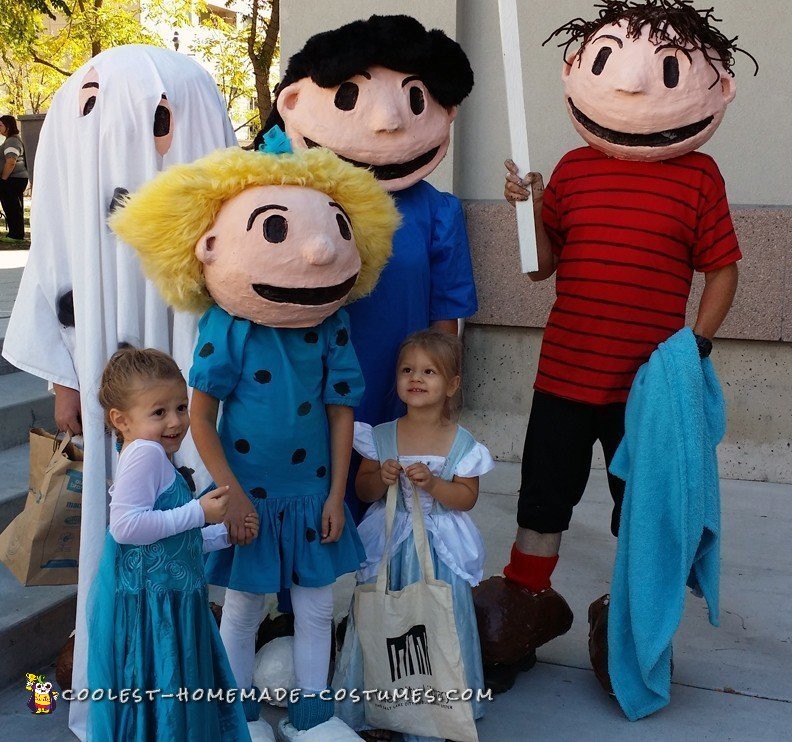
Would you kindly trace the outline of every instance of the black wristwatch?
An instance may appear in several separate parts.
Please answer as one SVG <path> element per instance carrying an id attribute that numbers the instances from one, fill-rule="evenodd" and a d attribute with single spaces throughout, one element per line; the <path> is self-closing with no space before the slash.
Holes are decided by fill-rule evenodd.
<path id="1" fill-rule="evenodd" d="M 710 356 L 713 346 L 712 341 L 705 337 L 694 333 L 694 335 L 699 354 L 702 359 Z"/>

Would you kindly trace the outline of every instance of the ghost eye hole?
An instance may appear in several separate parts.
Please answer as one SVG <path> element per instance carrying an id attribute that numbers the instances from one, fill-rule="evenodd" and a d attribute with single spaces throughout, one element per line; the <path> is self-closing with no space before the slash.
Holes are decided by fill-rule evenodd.
<path id="1" fill-rule="evenodd" d="M 274 214 L 269 216 L 264 220 L 262 229 L 264 238 L 271 243 L 279 243 L 285 241 L 288 231 L 288 223 L 285 217 L 278 214 Z"/>
<path id="2" fill-rule="evenodd" d="M 409 97 L 411 110 L 416 116 L 425 110 L 425 97 L 422 89 L 417 86 L 411 86 L 409 92 Z"/>
<path id="3" fill-rule="evenodd" d="M 599 75 L 603 72 L 605 65 L 613 50 L 610 46 L 605 46 L 600 48 L 592 65 L 592 73 L 595 75 Z"/>
<path id="4" fill-rule="evenodd" d="M 170 132 L 171 120 L 171 114 L 167 104 L 162 102 L 155 108 L 153 127 L 153 133 L 155 137 L 160 137 L 165 136 Z M 161 101 L 167 101 L 167 97 L 162 95 Z"/>
<path id="5" fill-rule="evenodd" d="M 674 88 L 678 85 L 679 79 L 679 64 L 677 58 L 674 56 L 666 56 L 663 61 L 663 71 L 664 83 L 667 88 Z"/>
<path id="6" fill-rule="evenodd" d="M 341 213 L 336 213 L 336 219 L 339 229 L 340 234 L 344 240 L 348 241 L 352 239 L 352 235 L 349 223 L 346 219 Z"/>
<path id="7" fill-rule="evenodd" d="M 341 84 L 336 91 L 334 101 L 335 106 L 340 110 L 345 111 L 349 111 L 354 109 L 358 100 L 359 88 L 357 84 L 348 81 Z"/>

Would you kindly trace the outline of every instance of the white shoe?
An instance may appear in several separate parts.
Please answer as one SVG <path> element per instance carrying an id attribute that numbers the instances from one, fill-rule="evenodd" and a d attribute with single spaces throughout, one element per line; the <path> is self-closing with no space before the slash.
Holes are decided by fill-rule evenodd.
<path id="1" fill-rule="evenodd" d="M 277 730 L 277 742 L 360 742 L 360 737 L 345 723 L 339 717 L 333 716 L 327 721 L 308 730 L 298 730 L 285 718 L 279 722 Z"/>
<path id="2" fill-rule="evenodd" d="M 248 722 L 247 726 L 251 737 L 251 742 L 275 742 L 275 735 L 270 725 L 264 719 L 260 719 L 253 722 Z"/>

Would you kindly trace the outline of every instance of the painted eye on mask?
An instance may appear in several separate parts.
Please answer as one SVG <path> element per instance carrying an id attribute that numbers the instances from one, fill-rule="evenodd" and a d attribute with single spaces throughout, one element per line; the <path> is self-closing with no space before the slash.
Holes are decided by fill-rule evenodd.
<path id="1" fill-rule="evenodd" d="M 341 213 L 336 214 L 336 219 L 339 229 L 340 234 L 344 240 L 348 241 L 352 239 L 352 233 L 349 224 L 346 219 Z"/>
<path id="2" fill-rule="evenodd" d="M 422 89 L 416 86 L 412 86 L 409 91 L 410 106 L 412 111 L 417 116 L 425 110 L 425 97 Z"/>
<path id="3" fill-rule="evenodd" d="M 263 235 L 266 240 L 271 243 L 279 243 L 285 241 L 288 231 L 288 223 L 285 217 L 275 214 L 266 218 L 263 223 Z"/>
<path id="4" fill-rule="evenodd" d="M 79 95 L 79 116 L 84 117 L 91 113 L 97 101 L 99 90 L 98 74 L 94 68 L 90 68 L 83 80 Z"/>
<path id="5" fill-rule="evenodd" d="M 606 63 L 612 52 L 612 48 L 607 46 L 600 48 L 592 65 L 592 74 L 599 76 L 603 71 Z"/>
<path id="6" fill-rule="evenodd" d="M 663 61 L 663 69 L 664 83 L 667 88 L 674 88 L 678 85 L 679 79 L 679 63 L 675 56 L 666 56 Z"/>
<path id="7" fill-rule="evenodd" d="M 340 110 L 345 111 L 349 111 L 354 109 L 358 100 L 359 88 L 357 84 L 348 81 L 341 84 L 337 90 L 335 95 L 334 102 L 335 106 Z"/>

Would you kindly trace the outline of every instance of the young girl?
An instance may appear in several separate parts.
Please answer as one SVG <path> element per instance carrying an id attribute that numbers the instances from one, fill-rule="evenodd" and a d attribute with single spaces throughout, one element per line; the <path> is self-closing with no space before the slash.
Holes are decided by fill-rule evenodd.
<path id="1" fill-rule="evenodd" d="M 88 728 L 88 740 L 250 740 L 240 700 L 189 700 L 176 698 L 180 690 L 218 691 L 236 687 L 208 600 L 201 553 L 228 547 L 227 531 L 222 523 L 227 507 L 227 487 L 218 488 L 194 500 L 188 486 L 171 462 L 189 427 L 187 386 L 173 359 L 156 349 L 121 349 L 111 357 L 102 376 L 99 397 L 108 424 L 122 445 L 115 480 L 111 488 L 110 521 L 101 564 L 88 600 L 89 629 L 88 676 L 90 690 L 105 693 L 103 698 L 92 697 Z M 258 531 L 258 521 L 251 517 L 245 524 L 254 535 Z"/>
<path id="2" fill-rule="evenodd" d="M 462 344 L 457 337 L 432 328 L 411 335 L 402 343 L 397 361 L 396 392 L 408 408 L 405 417 L 374 427 L 356 422 L 354 446 L 363 458 L 356 480 L 357 495 L 364 501 L 374 503 L 358 528 L 368 559 L 357 575 L 360 582 L 375 581 L 385 546 L 385 497 L 388 487 L 398 480 L 402 482 L 393 530 L 390 589 L 398 590 L 419 579 L 420 573 L 411 525 L 411 498 L 403 496 L 407 481 L 418 491 L 435 567 L 435 577 L 452 585 L 455 618 L 468 689 L 484 689 L 483 674 L 471 589 L 481 580 L 485 549 L 478 530 L 467 513 L 475 504 L 478 494 L 478 477 L 494 467 L 488 450 L 452 420 L 453 402 L 461 383 Z M 334 683 L 339 688 L 363 688 L 362 656 L 351 616 Z M 355 730 L 366 730 L 363 705 L 341 702 L 337 713 Z M 389 739 L 389 735 L 380 729 L 362 733 L 369 739 Z M 474 701 L 473 718 L 481 718 L 484 710 Z M 404 740 L 428 739 L 407 735 Z"/>

